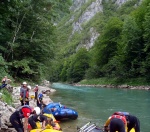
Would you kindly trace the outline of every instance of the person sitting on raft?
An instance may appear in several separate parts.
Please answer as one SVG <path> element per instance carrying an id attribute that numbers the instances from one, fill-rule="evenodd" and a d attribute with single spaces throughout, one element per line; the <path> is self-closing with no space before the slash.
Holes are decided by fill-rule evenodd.
<path id="1" fill-rule="evenodd" d="M 40 114 L 40 108 L 38 107 L 36 107 L 37 111 L 39 111 L 38 114 L 36 114 L 30 117 L 28 121 L 28 122 L 30 125 L 32 129 L 38 129 L 38 127 L 36 123 L 37 122 L 42 122 L 42 128 L 43 130 L 47 128 L 47 125 L 53 126 L 51 127 L 56 130 L 60 130 L 60 128 L 56 126 L 56 125 L 51 117 L 47 117 L 46 115 Z"/>

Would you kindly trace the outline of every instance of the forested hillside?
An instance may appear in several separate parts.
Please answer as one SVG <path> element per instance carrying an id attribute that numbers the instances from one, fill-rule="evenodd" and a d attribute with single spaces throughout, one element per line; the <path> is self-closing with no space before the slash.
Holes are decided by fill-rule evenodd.
<path id="1" fill-rule="evenodd" d="M 56 41 L 56 36 L 55 34 L 56 26 L 53 25 L 62 18 L 65 14 L 69 12 L 69 8 L 71 4 L 71 0 L 32 0 L 1 0 L 0 3 L 0 54 L 0 64 L 1 78 L 6 75 L 17 80 L 20 79 L 26 79 L 34 81 L 38 81 L 42 78 L 46 78 L 48 74 L 49 66 L 51 65 L 51 61 L 54 57 L 54 49 Z"/>
<path id="2" fill-rule="evenodd" d="M 51 66 L 50 79 L 52 81 L 65 81 L 73 83 L 78 82 L 84 79 L 100 78 L 101 77 L 116 78 L 117 80 L 121 80 L 133 78 L 141 78 L 144 80 L 149 81 L 150 77 L 150 52 L 149 54 L 150 46 L 150 38 L 149 40 L 150 32 L 150 23 L 149 25 L 150 17 L 150 0 L 145 0 L 141 1 L 137 0 L 131 0 L 124 2 L 126 3 L 119 4 L 115 1 L 95 0 L 88 0 L 86 1 L 82 0 L 82 3 L 74 8 L 70 8 L 71 10 L 70 14 L 65 17 L 58 23 L 57 28 L 57 50 L 55 50 L 56 55 L 53 61 Z M 94 16 L 89 12 L 93 10 L 96 12 Z M 88 44 L 93 40 L 94 41 L 93 45 Z M 93 17 L 89 18 L 90 14 Z"/>
<path id="3" fill-rule="evenodd" d="M 0 3 L 0 54 L 0 69 L 1 73 L 0 77 L 6 75 L 17 80 L 20 79 L 28 79 L 34 81 L 39 81 L 43 78 L 47 78 L 51 81 L 61 81 L 73 83 L 78 82 L 84 79 L 89 79 L 105 77 L 108 78 L 115 78 L 121 80 L 135 78 L 141 78 L 148 82 L 150 79 L 150 52 L 149 54 L 150 46 L 150 26 L 149 22 L 150 16 L 150 0 L 115 0 L 113 1 L 101 0 L 36 0 L 38 1 L 31 0 L 1 0 Z"/>

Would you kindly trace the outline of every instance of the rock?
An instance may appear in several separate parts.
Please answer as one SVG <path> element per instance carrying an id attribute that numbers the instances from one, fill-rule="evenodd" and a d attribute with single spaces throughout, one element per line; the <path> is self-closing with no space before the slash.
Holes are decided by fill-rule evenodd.
<path id="1" fill-rule="evenodd" d="M 0 119 L 0 132 L 16 132 L 14 128 L 13 130 L 11 123 L 10 124 L 9 119 L 12 113 L 16 111 L 15 110 L 19 107 L 20 107 L 20 99 L 19 101 L 20 95 L 20 86 L 16 87 L 14 87 L 12 93 L 14 104 L 13 102 L 14 107 L 11 106 L 4 102 L 0 101 L 0 116 L 1 114 Z M 48 87 L 49 83 L 50 84 L 47 80 L 46 85 L 48 86 L 39 86 L 39 93 L 40 93 L 44 90 L 45 90 L 44 99 L 45 99 L 49 102 L 53 102 L 48 95 L 49 93 L 57 91 Z M 29 105 L 35 107 L 36 107 L 36 101 L 33 100 L 35 99 L 30 98 L 30 100 Z M 29 95 L 35 95 L 34 91 L 31 89 L 29 93 Z"/>
<path id="2" fill-rule="evenodd" d="M 150 86 L 131 86 L 126 84 L 122 85 L 89 85 L 79 84 L 77 83 L 72 85 L 77 86 L 85 86 L 96 87 L 109 88 L 114 88 L 127 89 L 132 89 L 145 90 L 150 90 Z"/>

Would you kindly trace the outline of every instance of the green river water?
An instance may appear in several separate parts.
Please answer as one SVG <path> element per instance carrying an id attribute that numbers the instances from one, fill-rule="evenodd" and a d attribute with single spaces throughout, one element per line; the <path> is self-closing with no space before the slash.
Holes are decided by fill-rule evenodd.
<path id="1" fill-rule="evenodd" d="M 141 132 L 150 132 L 150 91 L 142 90 L 133 90 L 104 88 L 84 87 L 80 87 L 62 84 L 60 83 L 53 83 L 52 87 L 56 89 L 56 92 L 50 95 L 50 98 L 55 102 L 59 102 L 64 105 L 71 108 L 76 110 L 78 113 L 78 118 L 75 120 L 61 121 L 60 124 L 63 130 L 63 132 L 77 132 L 77 126 L 81 127 L 85 124 L 90 121 L 97 124 L 101 128 L 110 115 L 116 111 L 125 111 L 129 112 L 133 115 L 137 116 L 139 118 L 141 125 Z"/>

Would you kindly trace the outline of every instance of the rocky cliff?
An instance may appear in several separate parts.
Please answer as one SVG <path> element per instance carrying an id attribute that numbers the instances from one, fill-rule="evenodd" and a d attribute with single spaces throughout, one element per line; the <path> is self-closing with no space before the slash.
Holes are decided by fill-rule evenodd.
<path id="1" fill-rule="evenodd" d="M 83 38 L 79 41 L 77 43 L 76 50 L 77 50 L 81 47 L 86 47 L 87 51 L 88 50 L 94 45 L 94 43 L 100 34 L 100 32 L 93 26 L 91 24 L 93 20 L 92 19 L 96 20 L 96 18 L 95 18 L 98 13 L 103 13 L 103 11 L 105 8 L 103 4 L 104 2 L 106 3 L 110 3 L 110 1 L 106 0 L 73 0 L 73 4 L 70 8 L 71 14 L 69 18 L 65 20 L 65 24 L 63 26 L 65 25 L 68 29 L 69 26 L 71 30 L 68 37 L 68 41 L 67 43 L 71 43 L 71 41 L 73 41 L 75 35 L 78 34 L 79 36 L 83 36 Z M 117 6 L 118 9 L 122 4 L 123 4 L 129 0 L 114 0 L 111 2 Z M 86 33 L 83 33 L 85 29 L 85 25 L 87 26 L 88 24 L 88 28 L 86 32 L 87 35 L 84 34 Z M 64 43 L 66 44 L 66 42 Z"/>

